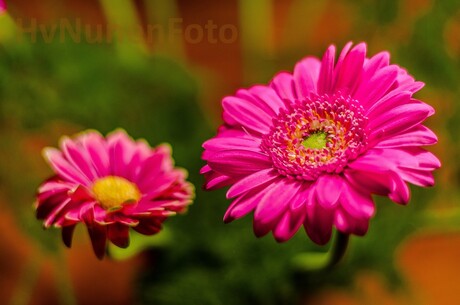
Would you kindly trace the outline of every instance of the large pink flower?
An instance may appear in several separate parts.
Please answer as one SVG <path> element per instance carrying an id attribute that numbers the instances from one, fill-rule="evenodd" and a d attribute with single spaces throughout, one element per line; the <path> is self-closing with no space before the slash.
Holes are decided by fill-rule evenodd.
<path id="1" fill-rule="evenodd" d="M 218 131 L 217 136 L 205 142 L 203 158 L 208 163 L 201 169 L 206 178 L 205 189 L 213 189 L 231 185 L 226 197 L 233 200 L 224 217 L 226 223 L 254 211 L 254 232 L 260 237 L 271 231 L 278 242 L 289 240 L 303 224 L 310 239 L 320 245 L 329 241 L 333 227 L 345 234 L 363 235 L 367 232 L 370 218 L 374 215 L 375 208 L 371 194 L 383 195 L 400 204 L 409 202 L 409 189 L 406 182 L 425 187 L 434 185 L 432 171 L 440 166 L 439 159 L 420 147 L 437 143 L 437 136 L 421 123 L 435 112 L 432 107 L 411 96 L 423 86 L 398 65 L 389 65 L 389 53 L 382 52 L 370 58 L 366 58 L 366 44 L 360 43 L 351 49 L 352 43 L 347 43 L 335 63 L 336 47 L 330 46 L 321 60 L 310 56 L 296 64 L 293 74 L 285 72 L 278 73 L 268 86 L 259 85 L 237 91 L 235 95 L 225 97 L 222 102 L 224 123 Z"/>
<path id="2" fill-rule="evenodd" d="M 191 203 L 193 195 L 193 186 L 185 180 L 187 175 L 186 171 L 174 167 L 170 149 L 166 144 L 153 149 L 144 141 L 134 141 L 124 131 L 118 130 L 103 138 L 98 132 L 88 131 L 80 134 L 73 139 L 64 138 L 60 145 L 61 150 L 50 148 L 45 149 L 44 154 L 56 175 L 43 183 L 39 188 L 36 202 L 37 218 L 43 219 L 45 228 L 52 226 L 62 228 L 63 242 L 70 248 L 74 228 L 79 223 L 84 223 L 87 227 L 95 253 L 98 258 L 103 258 L 106 248 L 107 239 L 119 247 L 127 247 L 129 243 L 129 229 L 132 228 L 141 234 L 150 235 L 160 232 L 163 221 L 169 216 L 185 211 L 187 205 Z"/>

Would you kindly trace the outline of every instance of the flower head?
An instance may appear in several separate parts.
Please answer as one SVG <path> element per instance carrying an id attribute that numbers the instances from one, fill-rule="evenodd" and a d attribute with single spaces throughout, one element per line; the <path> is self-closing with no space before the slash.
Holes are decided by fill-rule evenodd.
<path id="1" fill-rule="evenodd" d="M 62 228 L 63 242 L 70 248 L 74 228 L 79 223 L 86 224 L 95 253 L 98 258 L 103 258 L 106 248 L 107 240 L 120 247 L 127 247 L 129 243 L 129 229 L 131 228 L 142 234 L 151 235 L 160 231 L 164 220 L 170 216 L 184 211 L 192 201 L 193 193 L 193 186 L 185 180 L 187 175 L 185 171 L 174 167 L 169 146 L 162 145 L 152 149 L 145 141 L 134 141 L 123 130 L 118 130 L 103 138 L 98 132 L 90 131 L 79 134 L 74 139 L 62 138 L 60 149 L 48 148 L 44 150 L 44 156 L 56 174 L 39 187 L 36 204 L 37 218 L 43 219 L 45 228 L 52 226 Z"/>
<path id="2" fill-rule="evenodd" d="M 335 62 L 336 53 L 334 45 L 329 47 L 321 60 L 310 56 L 296 64 L 293 73 L 282 72 L 276 75 L 268 86 L 259 85 L 237 91 L 235 95 L 225 97 L 222 102 L 224 123 L 218 131 L 217 136 L 205 142 L 203 158 L 208 163 L 201 169 L 206 179 L 205 188 L 209 190 L 231 185 L 226 197 L 233 200 L 224 217 L 227 223 L 254 211 L 254 232 L 259 237 L 272 231 L 276 240 L 281 242 L 290 239 L 302 225 L 311 239 L 320 245 L 329 241 L 333 227 L 345 234 L 363 235 L 368 231 L 369 221 L 376 211 L 371 194 L 387 196 L 397 203 L 406 204 L 409 200 L 409 189 L 406 182 L 425 187 L 435 183 L 431 172 L 440 166 L 439 159 L 421 147 L 437 143 L 437 136 L 421 123 L 435 112 L 432 107 L 411 97 L 424 86 L 399 66 L 390 64 L 388 52 L 382 52 L 370 58 L 366 58 L 366 45 L 361 43 L 352 48 L 352 43 L 347 43 Z"/>
<path id="3" fill-rule="evenodd" d="M 6 12 L 7 9 L 6 4 L 3 0 L 0 0 L 0 14 L 4 14 L 2 13 Z"/>

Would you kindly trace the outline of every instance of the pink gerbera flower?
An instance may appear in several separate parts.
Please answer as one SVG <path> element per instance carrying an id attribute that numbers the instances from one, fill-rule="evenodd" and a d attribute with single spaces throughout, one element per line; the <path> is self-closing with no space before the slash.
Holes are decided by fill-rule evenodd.
<path id="1" fill-rule="evenodd" d="M 4 13 L 6 10 L 7 9 L 6 4 L 3 0 L 0 0 L 0 14 Z"/>
<path id="2" fill-rule="evenodd" d="M 73 139 L 64 137 L 60 145 L 61 150 L 50 148 L 44 149 L 44 155 L 56 175 L 43 183 L 39 188 L 36 205 L 37 219 L 44 219 L 44 228 L 54 226 L 62 229 L 62 236 L 65 244 L 70 248 L 74 228 L 79 223 L 84 223 L 87 227 L 96 256 L 101 259 L 105 254 L 107 239 L 117 246 L 124 248 L 129 245 L 129 229 L 132 228 L 142 234 L 151 235 L 160 231 L 163 222 L 167 217 L 186 210 L 187 205 L 192 202 L 193 186 L 185 180 L 187 175 L 186 170 L 174 168 L 169 146 L 163 145 L 153 149 L 144 141 L 134 141 L 123 130 L 117 130 L 104 139 L 98 132 L 88 131 L 80 134 Z"/>
<path id="3" fill-rule="evenodd" d="M 231 185 L 226 197 L 233 200 L 224 217 L 226 223 L 254 211 L 254 232 L 260 237 L 271 231 L 277 241 L 282 242 L 291 238 L 302 225 L 311 239 L 319 245 L 329 242 L 333 226 L 345 234 L 365 235 L 375 210 L 372 194 L 383 195 L 402 205 L 409 202 L 409 189 L 406 182 L 425 187 L 434 185 L 432 171 L 440 166 L 439 160 L 420 146 L 435 144 L 438 137 L 421 123 L 435 112 L 432 107 L 411 96 L 423 87 L 423 83 L 416 81 L 401 67 L 389 64 L 389 53 L 382 52 L 370 58 L 366 58 L 366 44 L 360 43 L 351 49 L 352 43 L 347 43 L 335 63 L 336 47 L 330 46 L 321 60 L 310 56 L 296 64 L 293 74 L 285 72 L 278 73 L 268 86 L 259 85 L 237 91 L 234 96 L 225 97 L 222 102 L 224 123 L 218 131 L 217 136 L 205 142 L 203 158 L 208 163 L 201 169 L 206 179 L 205 188 L 209 190 Z"/>

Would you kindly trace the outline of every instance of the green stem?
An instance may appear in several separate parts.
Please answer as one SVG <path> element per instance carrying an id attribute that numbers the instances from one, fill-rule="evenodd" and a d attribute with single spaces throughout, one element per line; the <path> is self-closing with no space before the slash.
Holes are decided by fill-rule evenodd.
<path id="1" fill-rule="evenodd" d="M 337 231 L 333 242 L 328 252 L 324 253 L 307 253 L 301 254 L 295 257 L 293 261 L 294 266 L 299 270 L 308 271 L 318 271 L 330 269 L 336 266 L 341 260 L 345 254 L 348 246 L 349 239 L 349 235 Z"/>

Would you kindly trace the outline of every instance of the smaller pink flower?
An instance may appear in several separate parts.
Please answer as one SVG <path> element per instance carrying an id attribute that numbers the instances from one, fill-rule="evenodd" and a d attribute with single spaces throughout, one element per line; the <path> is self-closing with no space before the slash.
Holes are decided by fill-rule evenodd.
<path id="1" fill-rule="evenodd" d="M 7 8 L 6 3 L 2 0 L 0 0 L 0 15 L 4 13 L 5 11 L 6 13 Z"/>
<path id="2" fill-rule="evenodd" d="M 38 191 L 36 205 L 37 219 L 43 219 L 45 228 L 53 227 L 62 228 L 62 237 L 66 246 L 70 247 L 75 226 L 80 222 L 86 225 L 96 255 L 100 260 L 104 257 L 108 239 L 117 246 L 124 248 L 129 245 L 129 232 L 130 228 L 144 235 L 153 235 L 161 230 L 163 221 L 176 213 L 184 212 L 194 196 L 194 186 L 186 181 L 187 171 L 175 168 L 171 156 L 171 151 L 169 145 L 161 145 L 153 149 L 143 140 L 134 141 L 123 130 L 117 130 L 104 138 L 96 131 L 86 131 L 71 139 L 65 136 L 60 143 L 60 150 L 48 147 L 44 151 L 44 156 L 56 174 L 41 185 Z"/>

